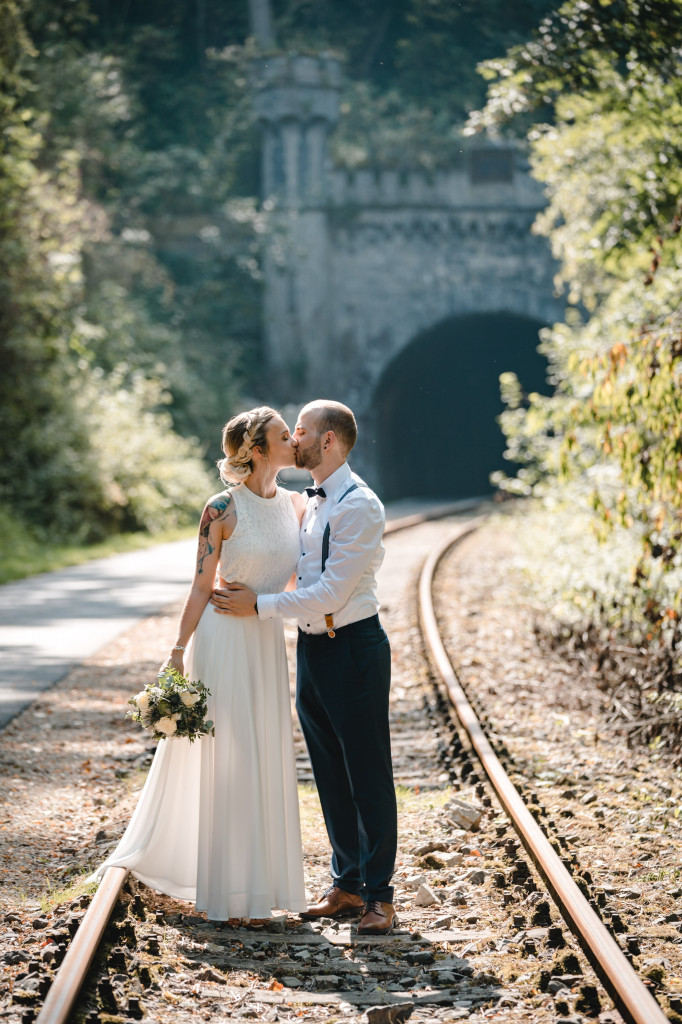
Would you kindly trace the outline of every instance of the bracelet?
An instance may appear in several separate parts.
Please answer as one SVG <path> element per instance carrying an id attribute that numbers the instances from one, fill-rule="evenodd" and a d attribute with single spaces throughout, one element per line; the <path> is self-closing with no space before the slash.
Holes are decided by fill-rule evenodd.
<path id="1" fill-rule="evenodd" d="M 181 645 L 175 645 L 171 650 L 172 652 L 177 650 L 180 651 L 184 652 L 186 651 L 186 647 Z"/>

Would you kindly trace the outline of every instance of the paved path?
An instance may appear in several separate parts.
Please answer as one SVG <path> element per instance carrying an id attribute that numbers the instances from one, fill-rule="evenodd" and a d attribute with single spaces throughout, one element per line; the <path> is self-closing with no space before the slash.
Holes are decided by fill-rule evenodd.
<path id="1" fill-rule="evenodd" d="M 157 612 L 185 596 L 194 570 L 196 540 L 193 538 L 102 559 L 0 586 L 0 729 L 35 697 L 140 619 Z M 387 519 L 413 514 L 435 503 L 397 502 L 387 509 Z"/>
<path id="2" fill-rule="evenodd" d="M 193 573 L 196 542 L 193 538 L 89 562 L 83 565 L 35 576 L 0 587 L 0 728 L 44 690 L 137 621 L 182 598 L 186 592 Z"/>

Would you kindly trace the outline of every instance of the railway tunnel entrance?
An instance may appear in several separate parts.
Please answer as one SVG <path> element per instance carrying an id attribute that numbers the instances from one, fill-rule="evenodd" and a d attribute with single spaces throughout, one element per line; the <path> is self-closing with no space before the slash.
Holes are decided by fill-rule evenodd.
<path id="1" fill-rule="evenodd" d="M 374 403 L 379 491 L 384 501 L 410 497 L 459 498 L 489 494 L 493 491 L 489 478 L 492 471 L 510 466 L 503 458 L 505 439 L 496 420 L 503 409 L 499 388 L 499 374 L 508 371 L 517 372 L 523 391 L 549 393 L 546 377 L 546 360 L 537 351 L 541 322 L 521 316 L 502 313 L 463 316 L 446 320 L 415 338 L 386 368 L 375 390 Z"/>

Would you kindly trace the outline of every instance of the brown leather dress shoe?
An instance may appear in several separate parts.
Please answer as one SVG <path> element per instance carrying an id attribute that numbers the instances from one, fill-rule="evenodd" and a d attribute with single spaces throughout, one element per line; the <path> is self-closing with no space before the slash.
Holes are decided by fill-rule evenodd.
<path id="1" fill-rule="evenodd" d="M 341 918 L 351 916 L 357 916 L 362 912 L 363 904 L 363 899 L 358 895 L 346 892 L 337 886 L 333 885 L 324 893 L 318 902 L 299 915 L 302 919 L 315 919 L 324 917 Z"/>
<path id="2" fill-rule="evenodd" d="M 358 934 L 375 935 L 381 935 L 388 934 L 398 922 L 396 913 L 393 904 L 377 901 L 369 901 L 365 903 L 362 917 L 357 929 Z"/>

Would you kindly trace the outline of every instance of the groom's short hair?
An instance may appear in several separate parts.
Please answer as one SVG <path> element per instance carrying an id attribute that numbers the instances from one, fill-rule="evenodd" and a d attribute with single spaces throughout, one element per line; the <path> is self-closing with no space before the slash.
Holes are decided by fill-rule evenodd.
<path id="1" fill-rule="evenodd" d="M 318 435 L 332 430 L 347 455 L 351 450 L 357 441 L 357 424 L 353 413 L 347 406 L 332 400 L 316 400 L 308 404 L 307 408 L 312 409 L 317 415 L 316 425 Z"/>

